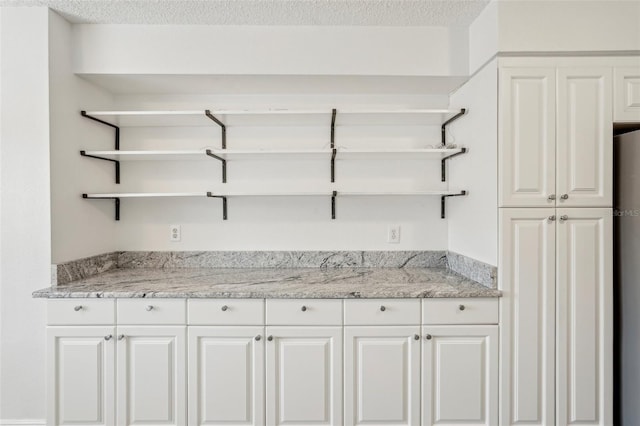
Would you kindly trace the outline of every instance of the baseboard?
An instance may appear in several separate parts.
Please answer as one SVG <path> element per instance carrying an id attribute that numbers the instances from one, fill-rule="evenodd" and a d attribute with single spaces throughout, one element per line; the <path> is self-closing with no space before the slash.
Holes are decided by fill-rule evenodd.
<path id="1" fill-rule="evenodd" d="M 46 426 L 46 420 L 42 419 L 0 419 L 0 426 Z"/>

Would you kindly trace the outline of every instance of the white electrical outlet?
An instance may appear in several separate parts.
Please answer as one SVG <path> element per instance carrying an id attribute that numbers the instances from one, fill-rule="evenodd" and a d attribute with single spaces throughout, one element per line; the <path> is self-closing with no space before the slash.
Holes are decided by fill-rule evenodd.
<path id="1" fill-rule="evenodd" d="M 169 237 L 170 242 L 177 242 L 181 241 L 181 225 L 170 225 L 170 239 Z"/>
<path id="2" fill-rule="evenodd" d="M 400 241 L 400 232 L 401 228 L 400 225 L 392 225 L 388 227 L 388 235 L 387 242 L 390 243 L 399 243 Z"/>

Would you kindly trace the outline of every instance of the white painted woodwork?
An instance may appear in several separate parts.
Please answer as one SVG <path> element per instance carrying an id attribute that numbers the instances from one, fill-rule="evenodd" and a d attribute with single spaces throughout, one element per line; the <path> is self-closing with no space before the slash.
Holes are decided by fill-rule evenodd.
<path id="1" fill-rule="evenodd" d="M 342 425 L 342 327 L 266 327 L 266 334 L 274 339 L 266 342 L 266 419 L 268 425 L 301 425 L 305 424 L 324 425 Z"/>
<path id="2" fill-rule="evenodd" d="M 422 304 L 422 324 L 498 324 L 499 314 L 498 299 L 494 298 L 434 298 L 430 299 L 423 299 Z"/>
<path id="3" fill-rule="evenodd" d="M 188 299 L 188 325 L 263 325 L 265 320 L 265 301 L 262 299 Z"/>
<path id="4" fill-rule="evenodd" d="M 416 425 L 420 423 L 420 326 L 399 327 L 345 327 L 345 425 Z"/>
<path id="5" fill-rule="evenodd" d="M 422 390 L 423 411 L 422 418 L 422 425 L 479 425 L 492 426 L 498 424 L 498 326 L 423 326 L 423 335 L 430 335 L 431 339 L 423 339 Z"/>
<path id="6" fill-rule="evenodd" d="M 264 368 L 265 364 L 264 351 L 264 327 L 189 327 L 188 334 L 188 420 L 190 426 L 211 425 L 245 425 L 260 426 L 265 424 L 264 413 Z"/>
<path id="7" fill-rule="evenodd" d="M 115 425 L 115 360 L 114 356 L 115 340 L 115 326 L 85 326 L 81 327 L 47 327 L 47 424 L 51 426 L 64 425 L 98 425 L 111 426 Z M 109 336 L 109 340 L 104 339 Z"/>
<path id="8" fill-rule="evenodd" d="M 115 323 L 115 300 L 87 299 L 49 299 L 47 302 L 47 325 L 109 325 Z"/>
<path id="9" fill-rule="evenodd" d="M 498 161 L 499 167 L 498 194 L 500 207 L 542 207 L 555 205 L 554 200 L 549 200 L 549 196 L 555 193 L 556 153 L 555 142 L 556 110 L 555 89 L 556 83 L 555 68 L 500 68 L 499 73 L 499 106 Z"/>
<path id="10" fill-rule="evenodd" d="M 568 67 L 558 69 L 557 80 L 557 128 L 556 205 L 560 207 L 611 207 L 613 190 L 613 134 L 612 111 L 612 68 L 580 68 Z M 565 193 L 568 199 L 562 198 Z"/>
<path id="11" fill-rule="evenodd" d="M 186 299 L 142 298 L 134 298 L 132 299 L 118 299 L 117 304 L 117 312 L 118 324 L 135 325 L 157 325 L 186 324 Z"/>
<path id="12" fill-rule="evenodd" d="M 344 315 L 345 321 L 345 325 L 415 325 L 420 323 L 420 299 L 362 299 L 360 300 L 345 300 Z"/>
<path id="13" fill-rule="evenodd" d="M 118 426 L 139 425 L 185 425 L 187 420 L 186 413 L 186 326 L 117 326 L 117 336 L 124 335 L 123 340 L 117 340 L 117 392 L 117 422 Z"/>
<path id="14" fill-rule="evenodd" d="M 613 94 L 614 100 L 614 122 L 640 122 L 640 65 L 633 67 L 618 67 L 614 68 L 614 90 Z"/>
<path id="15" fill-rule="evenodd" d="M 612 361 L 613 336 L 612 317 L 612 254 L 613 222 L 611 209 L 557 209 L 558 217 L 565 215 L 569 218 L 558 223 L 557 228 L 557 369 L 557 425 L 611 425 L 613 421 L 612 414 Z"/>
<path id="16" fill-rule="evenodd" d="M 323 299 L 268 299 L 266 302 L 266 325 L 342 325 L 342 299 Z"/>
<path id="17" fill-rule="evenodd" d="M 554 208 L 534 209 L 510 209 L 500 209 L 499 230 L 499 282 L 503 297 L 499 299 L 501 316 L 500 331 L 500 360 L 501 368 L 500 399 L 501 425 L 534 425 L 545 426 L 554 424 L 555 382 L 555 284 L 556 275 L 555 236 L 557 221 L 548 218 L 559 215 Z"/>

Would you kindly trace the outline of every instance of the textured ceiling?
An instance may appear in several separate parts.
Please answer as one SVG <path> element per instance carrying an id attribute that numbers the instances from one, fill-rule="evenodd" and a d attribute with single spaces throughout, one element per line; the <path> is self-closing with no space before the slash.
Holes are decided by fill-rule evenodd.
<path id="1" fill-rule="evenodd" d="M 207 0 L 0 0 L 0 6 L 47 6 L 55 10 L 73 23 L 128 24 L 184 24 L 233 25 L 347 25 L 396 26 L 468 26 L 490 0 Z"/>

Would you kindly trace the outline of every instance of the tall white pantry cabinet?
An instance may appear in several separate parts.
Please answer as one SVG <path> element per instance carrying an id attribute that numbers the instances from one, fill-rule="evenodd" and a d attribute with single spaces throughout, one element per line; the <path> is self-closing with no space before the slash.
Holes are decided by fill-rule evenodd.
<path id="1" fill-rule="evenodd" d="M 504 58 L 499 63 L 499 179 L 499 283 L 504 295 L 501 299 L 500 356 L 501 370 L 500 393 L 501 425 L 612 425 L 612 361 L 613 339 L 612 314 L 613 138 L 614 104 L 630 118 L 638 112 L 630 98 L 635 92 L 619 90 L 618 76 L 629 75 L 629 64 L 640 63 L 637 58 Z"/>

